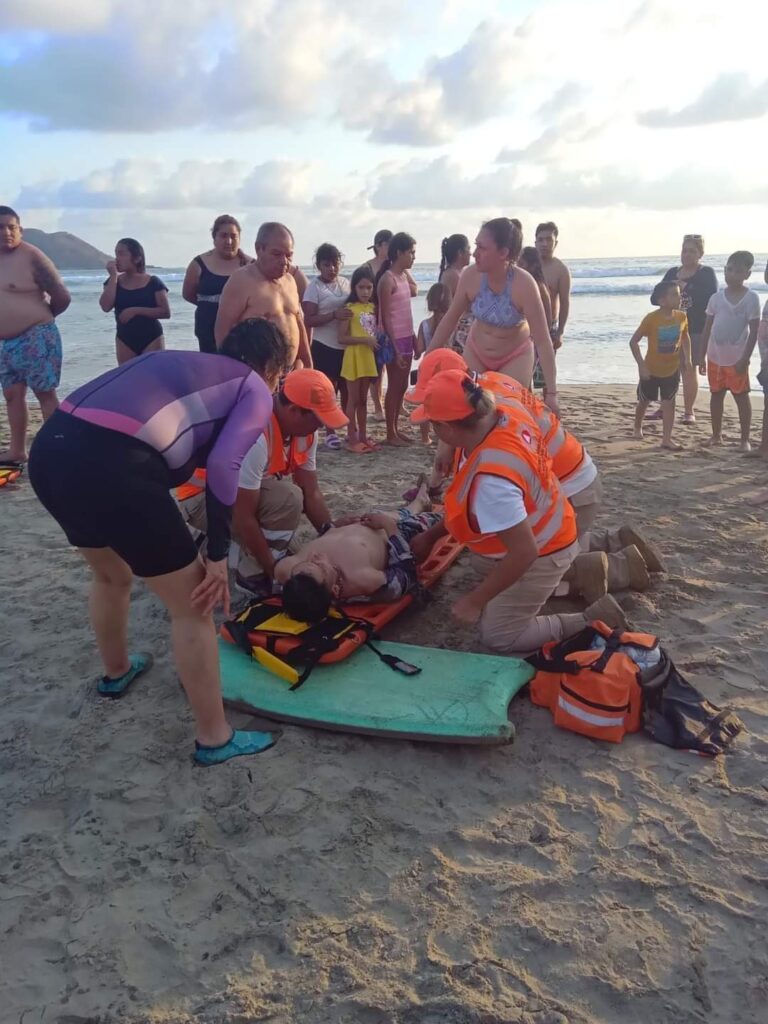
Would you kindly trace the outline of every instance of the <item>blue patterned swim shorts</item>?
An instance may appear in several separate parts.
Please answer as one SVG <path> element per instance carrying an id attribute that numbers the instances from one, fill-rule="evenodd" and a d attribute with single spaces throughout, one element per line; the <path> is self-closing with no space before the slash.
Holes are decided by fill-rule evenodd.
<path id="1" fill-rule="evenodd" d="M 15 384 L 27 384 L 36 392 L 51 391 L 58 387 L 60 380 L 62 360 L 62 347 L 60 334 L 55 321 L 37 325 L 15 338 L 0 341 L 0 386 L 5 389 Z"/>

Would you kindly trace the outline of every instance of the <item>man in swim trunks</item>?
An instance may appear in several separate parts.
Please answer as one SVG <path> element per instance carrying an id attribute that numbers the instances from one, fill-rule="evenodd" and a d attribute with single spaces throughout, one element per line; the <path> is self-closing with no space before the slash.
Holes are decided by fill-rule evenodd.
<path id="1" fill-rule="evenodd" d="M 61 339 L 54 319 L 68 308 L 71 297 L 53 263 L 38 248 L 23 241 L 19 215 L 9 207 L 0 205 L 0 382 L 7 405 L 11 436 L 9 449 L 0 452 L 0 459 L 5 463 L 23 463 L 26 459 L 27 408 L 26 403 L 27 386 L 32 387 L 45 420 L 59 407 L 56 389 L 60 380 L 62 354 Z"/>
<path id="2" fill-rule="evenodd" d="M 558 243 L 558 229 L 556 224 L 550 221 L 542 223 L 537 226 L 535 237 L 535 245 L 540 257 L 544 278 L 551 297 L 552 313 L 551 335 L 554 349 L 558 350 L 562 346 L 564 333 L 569 314 L 570 303 L 571 277 L 570 272 L 566 264 L 553 255 Z"/>
<path id="3" fill-rule="evenodd" d="M 312 361 L 300 303 L 299 291 L 292 270 L 294 239 L 288 228 L 279 223 L 267 222 L 259 228 L 255 244 L 256 260 L 232 274 L 222 291 L 214 331 L 216 342 L 219 346 L 237 323 L 252 318 L 263 317 L 273 322 L 282 332 L 290 347 L 293 365 L 299 360 L 303 366 L 312 367 Z"/>
<path id="4" fill-rule="evenodd" d="M 337 526 L 303 546 L 297 554 L 284 557 L 275 568 L 275 579 L 283 585 L 282 597 L 285 610 L 294 619 L 310 623 L 323 620 L 333 602 L 363 601 L 390 602 L 398 600 L 417 586 L 417 565 L 409 543 L 413 538 L 435 526 L 442 516 L 432 512 L 424 480 L 415 499 L 407 506 L 394 513 L 372 512 L 339 520 Z"/>

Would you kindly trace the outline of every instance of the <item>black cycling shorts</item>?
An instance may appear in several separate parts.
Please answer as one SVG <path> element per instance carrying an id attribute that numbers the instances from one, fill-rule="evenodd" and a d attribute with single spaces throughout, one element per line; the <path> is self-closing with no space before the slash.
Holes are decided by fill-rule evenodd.
<path id="1" fill-rule="evenodd" d="M 82 548 L 110 548 L 123 558 L 138 577 L 151 577 L 164 575 L 186 567 L 198 558 L 197 548 L 170 491 L 168 469 L 160 454 L 145 444 L 119 432 L 97 426 L 59 410 L 41 428 L 31 448 L 28 468 L 30 482 L 40 501 L 61 526 L 71 545 Z"/>

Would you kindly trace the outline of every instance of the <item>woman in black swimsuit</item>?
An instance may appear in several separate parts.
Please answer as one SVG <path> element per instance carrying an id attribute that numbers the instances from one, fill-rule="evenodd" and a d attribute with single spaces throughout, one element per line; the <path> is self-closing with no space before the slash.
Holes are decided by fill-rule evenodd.
<path id="1" fill-rule="evenodd" d="M 146 274 L 146 263 L 143 247 L 134 238 L 123 238 L 115 246 L 115 259 L 107 264 L 109 276 L 105 282 L 99 302 L 104 313 L 114 310 L 116 325 L 116 357 L 119 364 L 144 353 L 162 350 L 164 346 L 163 330 L 160 320 L 170 318 L 167 288 L 157 276 Z"/>
<path id="2" fill-rule="evenodd" d="M 251 261 L 240 249 L 241 227 L 234 217 L 225 214 L 216 218 L 212 227 L 213 249 L 195 257 L 187 268 L 182 288 L 182 296 L 188 302 L 196 306 L 195 319 L 195 332 L 201 352 L 216 353 L 214 329 L 221 292 L 232 274 Z"/>

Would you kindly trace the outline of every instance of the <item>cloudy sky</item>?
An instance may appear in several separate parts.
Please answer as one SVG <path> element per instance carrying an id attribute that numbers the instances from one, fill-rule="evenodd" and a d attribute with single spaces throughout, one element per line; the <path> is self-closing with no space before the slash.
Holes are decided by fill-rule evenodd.
<path id="1" fill-rule="evenodd" d="M 556 219 L 561 229 L 561 254 L 575 256 L 670 254 L 685 231 L 703 232 L 711 251 L 768 248 L 768 4 L 761 0 L 678 3 L 653 0 L 371 0 L 348 5 L 338 0 L 187 0 L 182 4 L 139 0 L 0 0 L 0 201 L 17 207 L 26 226 L 73 231 L 107 251 L 122 234 L 138 236 L 154 264 L 181 264 L 204 247 L 212 217 L 226 210 L 242 219 L 248 249 L 261 220 L 282 219 L 294 230 L 298 258 L 308 260 L 319 241 L 335 241 L 356 261 L 378 227 L 410 231 L 418 239 L 418 260 L 437 260 L 442 235 L 461 230 L 472 237 L 482 219 L 503 213 L 520 217 L 529 232 L 540 219 Z"/>

